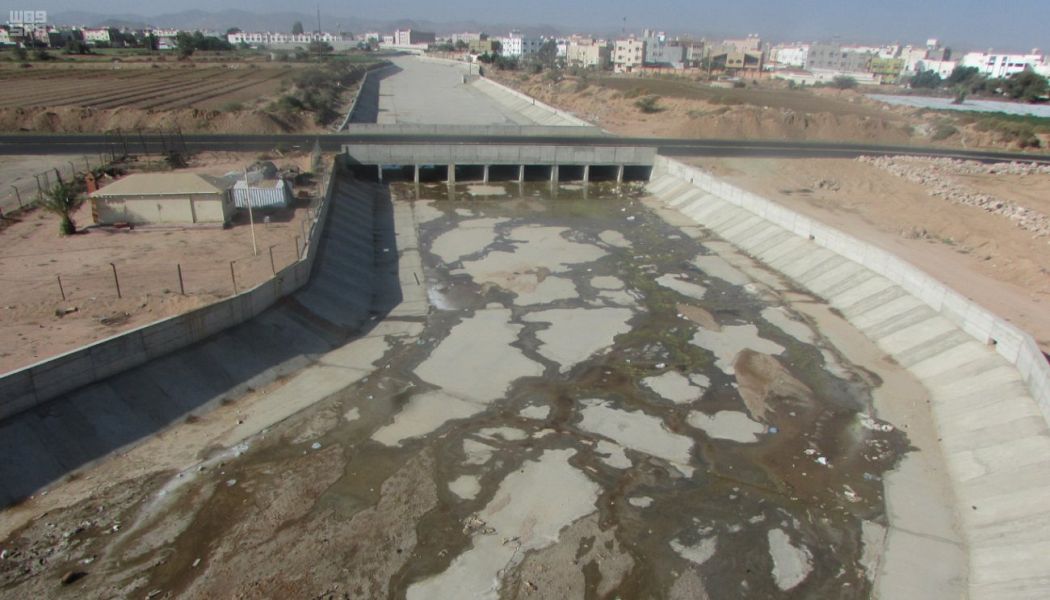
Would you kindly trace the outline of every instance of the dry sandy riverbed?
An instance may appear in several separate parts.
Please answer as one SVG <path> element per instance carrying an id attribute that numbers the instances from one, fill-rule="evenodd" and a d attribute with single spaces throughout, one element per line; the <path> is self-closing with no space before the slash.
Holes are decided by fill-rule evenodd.
<path id="1" fill-rule="evenodd" d="M 462 194 L 449 200 L 443 188 L 394 189 L 416 215 L 431 311 L 424 323 L 390 322 L 387 330 L 334 351 L 318 375 L 303 374 L 164 433 L 112 462 L 136 460 L 139 468 L 117 471 L 106 462 L 2 515 L 0 597 L 97 595 L 216 597 L 504 597 L 664 596 L 675 598 L 746 596 L 869 597 L 884 551 L 887 527 L 913 507 L 942 509 L 951 499 L 889 485 L 905 466 L 926 477 L 938 466 L 921 389 L 820 304 L 707 236 L 689 237 L 645 206 L 637 192 L 592 191 L 588 201 L 563 191 L 554 201 L 539 187 L 509 186 L 497 200 Z M 182 434 L 181 458 L 149 469 L 152 456 Z M 327 389 L 342 367 L 357 373 L 345 387 Z M 311 406 L 307 400 L 314 388 L 325 389 Z M 193 436 L 193 428 L 214 430 L 212 436 Z M 116 484 L 94 489 L 89 480 Z"/>

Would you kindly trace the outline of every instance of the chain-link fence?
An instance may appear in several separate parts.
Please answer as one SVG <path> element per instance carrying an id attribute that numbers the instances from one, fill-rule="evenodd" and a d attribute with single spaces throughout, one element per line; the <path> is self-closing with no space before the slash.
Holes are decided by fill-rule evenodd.
<path id="1" fill-rule="evenodd" d="M 30 208 L 40 201 L 44 195 L 61 177 L 67 181 L 74 179 L 76 175 L 86 173 L 110 164 L 110 156 L 106 154 L 84 155 L 72 156 L 54 161 L 51 168 L 22 176 L 14 177 L 0 184 L 0 211 L 5 215 L 14 214 L 21 210 Z"/>

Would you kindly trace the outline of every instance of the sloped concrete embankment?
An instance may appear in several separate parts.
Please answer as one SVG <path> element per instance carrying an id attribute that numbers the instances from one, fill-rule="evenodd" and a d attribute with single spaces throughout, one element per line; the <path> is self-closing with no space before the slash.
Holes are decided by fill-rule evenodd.
<path id="1" fill-rule="evenodd" d="M 562 126 L 595 127 L 594 125 L 567 112 L 541 102 L 529 96 L 486 78 L 479 78 L 472 84 L 480 91 L 491 98 L 506 109 L 522 115 L 539 125 L 546 126 Z"/>
<path id="2" fill-rule="evenodd" d="M 401 298 L 392 205 L 385 187 L 338 178 L 334 185 L 330 211 L 310 282 L 293 295 L 244 323 L 229 328 L 198 343 L 79 388 L 0 422 L 0 506 L 14 503 L 80 467 L 183 420 L 190 413 L 203 411 L 289 376 L 313 364 L 321 356 L 367 330 L 371 324 L 399 304 Z"/>
<path id="3" fill-rule="evenodd" d="M 650 189 L 659 200 L 826 300 L 879 347 L 913 374 L 928 390 L 931 408 L 957 504 L 942 511 L 955 511 L 969 568 L 968 581 L 961 589 L 972 598 L 1050 598 L 1050 503 L 1050 434 L 1046 425 L 1050 404 L 1050 370 L 1034 341 L 1027 335 L 894 256 L 678 162 L 658 156 Z M 938 576 L 938 557 L 952 554 L 951 541 L 925 534 L 923 522 L 891 523 L 890 541 L 896 532 L 903 545 L 891 550 L 911 556 L 910 565 L 897 560 L 894 565 L 912 573 L 882 573 L 890 577 L 910 577 L 916 582 Z"/>

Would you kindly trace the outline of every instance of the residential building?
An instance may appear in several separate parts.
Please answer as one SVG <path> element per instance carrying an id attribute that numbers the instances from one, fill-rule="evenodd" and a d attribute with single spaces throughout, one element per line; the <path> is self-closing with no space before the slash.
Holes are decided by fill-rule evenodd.
<path id="1" fill-rule="evenodd" d="M 710 70 L 755 72 L 762 71 L 764 64 L 764 54 L 761 49 L 761 42 L 756 38 L 748 38 L 744 40 L 730 40 L 706 47 L 705 59 Z"/>
<path id="2" fill-rule="evenodd" d="M 643 63 L 648 66 L 658 66 L 678 68 L 683 68 L 686 57 L 686 48 L 673 42 L 669 42 L 666 35 L 662 32 L 654 32 L 650 30 L 645 30 L 642 37 L 644 44 Z"/>
<path id="3" fill-rule="evenodd" d="M 914 73 L 929 71 L 937 73 L 940 77 L 945 78 L 949 77 L 958 65 L 958 61 L 928 60 L 922 60 L 917 62 Z"/>
<path id="4" fill-rule="evenodd" d="M 644 61 L 646 41 L 632 37 L 626 39 L 616 40 L 613 52 L 612 60 L 615 72 L 632 72 L 642 67 Z"/>
<path id="5" fill-rule="evenodd" d="M 869 72 L 879 77 L 884 81 L 895 81 L 899 80 L 903 72 L 904 60 L 900 58 L 886 58 L 879 56 L 874 56 L 871 60 L 869 67 Z"/>
<path id="6" fill-rule="evenodd" d="M 436 41 L 436 35 L 431 32 L 425 32 L 409 29 L 397 30 L 394 32 L 393 45 L 401 47 L 416 46 L 423 46 L 431 44 Z"/>
<path id="7" fill-rule="evenodd" d="M 868 51 L 856 51 L 838 44 L 813 44 L 808 55 L 806 70 L 820 70 L 835 71 L 841 73 L 860 73 L 869 71 L 872 59 L 875 55 Z"/>
<path id="8" fill-rule="evenodd" d="M 94 223 L 109 225 L 121 223 L 145 224 L 158 223 L 200 224 L 207 223 L 221 225 L 230 222 L 234 211 L 233 201 L 229 192 L 230 183 L 223 179 L 192 173 L 145 173 L 128 175 L 90 194 Z"/>
<path id="9" fill-rule="evenodd" d="M 344 41 L 341 35 L 324 32 L 306 32 L 299 34 L 272 32 L 239 32 L 226 35 L 227 42 L 236 45 L 243 43 L 255 46 L 272 46 L 276 47 L 287 46 L 307 46 L 312 42 L 319 41 L 334 45 L 338 44 Z"/>
<path id="10" fill-rule="evenodd" d="M 1035 50 L 1029 54 L 1015 54 L 987 52 L 973 52 L 965 54 L 960 62 L 961 66 L 978 68 L 981 73 L 993 78 L 1001 78 L 1010 76 L 1030 69 L 1034 70 L 1044 64 L 1044 57 Z"/>
<path id="11" fill-rule="evenodd" d="M 101 43 L 107 45 L 111 43 L 110 30 L 107 28 L 82 28 L 81 31 L 85 42 L 91 45 L 95 45 Z"/>
<path id="12" fill-rule="evenodd" d="M 542 46 L 545 40 L 538 37 L 530 37 L 526 36 L 519 31 L 513 30 L 505 37 L 498 38 L 502 48 L 502 55 L 508 57 L 519 58 L 537 53 Z"/>
<path id="13" fill-rule="evenodd" d="M 569 65 L 600 69 L 608 68 L 610 61 L 610 49 L 606 42 L 593 39 L 575 39 L 570 41 L 567 49 L 566 60 Z"/>
<path id="14" fill-rule="evenodd" d="M 769 64 L 774 69 L 805 68 L 807 63 L 810 49 L 810 44 L 782 44 L 773 47 L 770 51 L 769 56 Z"/>
<path id="15" fill-rule="evenodd" d="M 469 52 L 473 54 L 482 54 L 491 53 L 497 40 L 491 39 L 480 39 L 469 42 Z"/>
<path id="16" fill-rule="evenodd" d="M 473 42 L 479 41 L 483 38 L 483 34 L 479 32 L 476 33 L 468 32 L 456 33 L 451 35 L 450 40 L 452 44 L 456 44 L 462 42 L 469 44 Z"/>

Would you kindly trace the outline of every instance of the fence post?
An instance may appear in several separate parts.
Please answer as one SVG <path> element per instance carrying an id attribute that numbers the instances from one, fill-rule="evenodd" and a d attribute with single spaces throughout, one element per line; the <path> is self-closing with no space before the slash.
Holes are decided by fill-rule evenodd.
<path id="1" fill-rule="evenodd" d="M 38 202 L 42 201 L 43 197 L 43 190 L 40 182 L 39 175 L 34 175 L 37 185 L 37 192 L 38 190 L 37 199 Z"/>
<path id="2" fill-rule="evenodd" d="M 60 288 L 60 293 L 63 301 L 67 300 L 66 294 L 65 294 L 60 275 L 56 275 L 57 279 L 59 290 Z"/>
<path id="3" fill-rule="evenodd" d="M 22 199 L 21 201 L 20 193 L 17 187 L 13 185 L 11 186 L 15 193 L 16 198 L 19 209 L 23 209 Z"/>
<path id="4" fill-rule="evenodd" d="M 114 263 L 110 263 L 112 269 L 116 290 L 118 298 L 122 298 L 122 295 L 116 268 Z"/>
<path id="5" fill-rule="evenodd" d="M 180 294 L 185 296 L 184 282 L 181 268 L 181 264 L 177 264 L 177 270 L 180 289 Z"/>
<path id="6" fill-rule="evenodd" d="M 270 259 L 272 272 L 275 277 L 276 275 L 276 270 L 274 258 L 273 253 L 273 249 L 276 245 L 270 245 L 268 251 L 269 249 L 269 257 Z"/>
<path id="7" fill-rule="evenodd" d="M 234 266 L 234 261 L 230 261 L 230 268 L 231 280 L 233 285 L 234 295 L 238 295 L 238 292 L 235 275 Z"/>
<path id="8" fill-rule="evenodd" d="M 301 260 L 302 256 L 301 255 L 300 240 L 300 236 L 296 235 L 298 236 L 295 236 L 295 245 L 296 249 L 297 261 Z"/>

